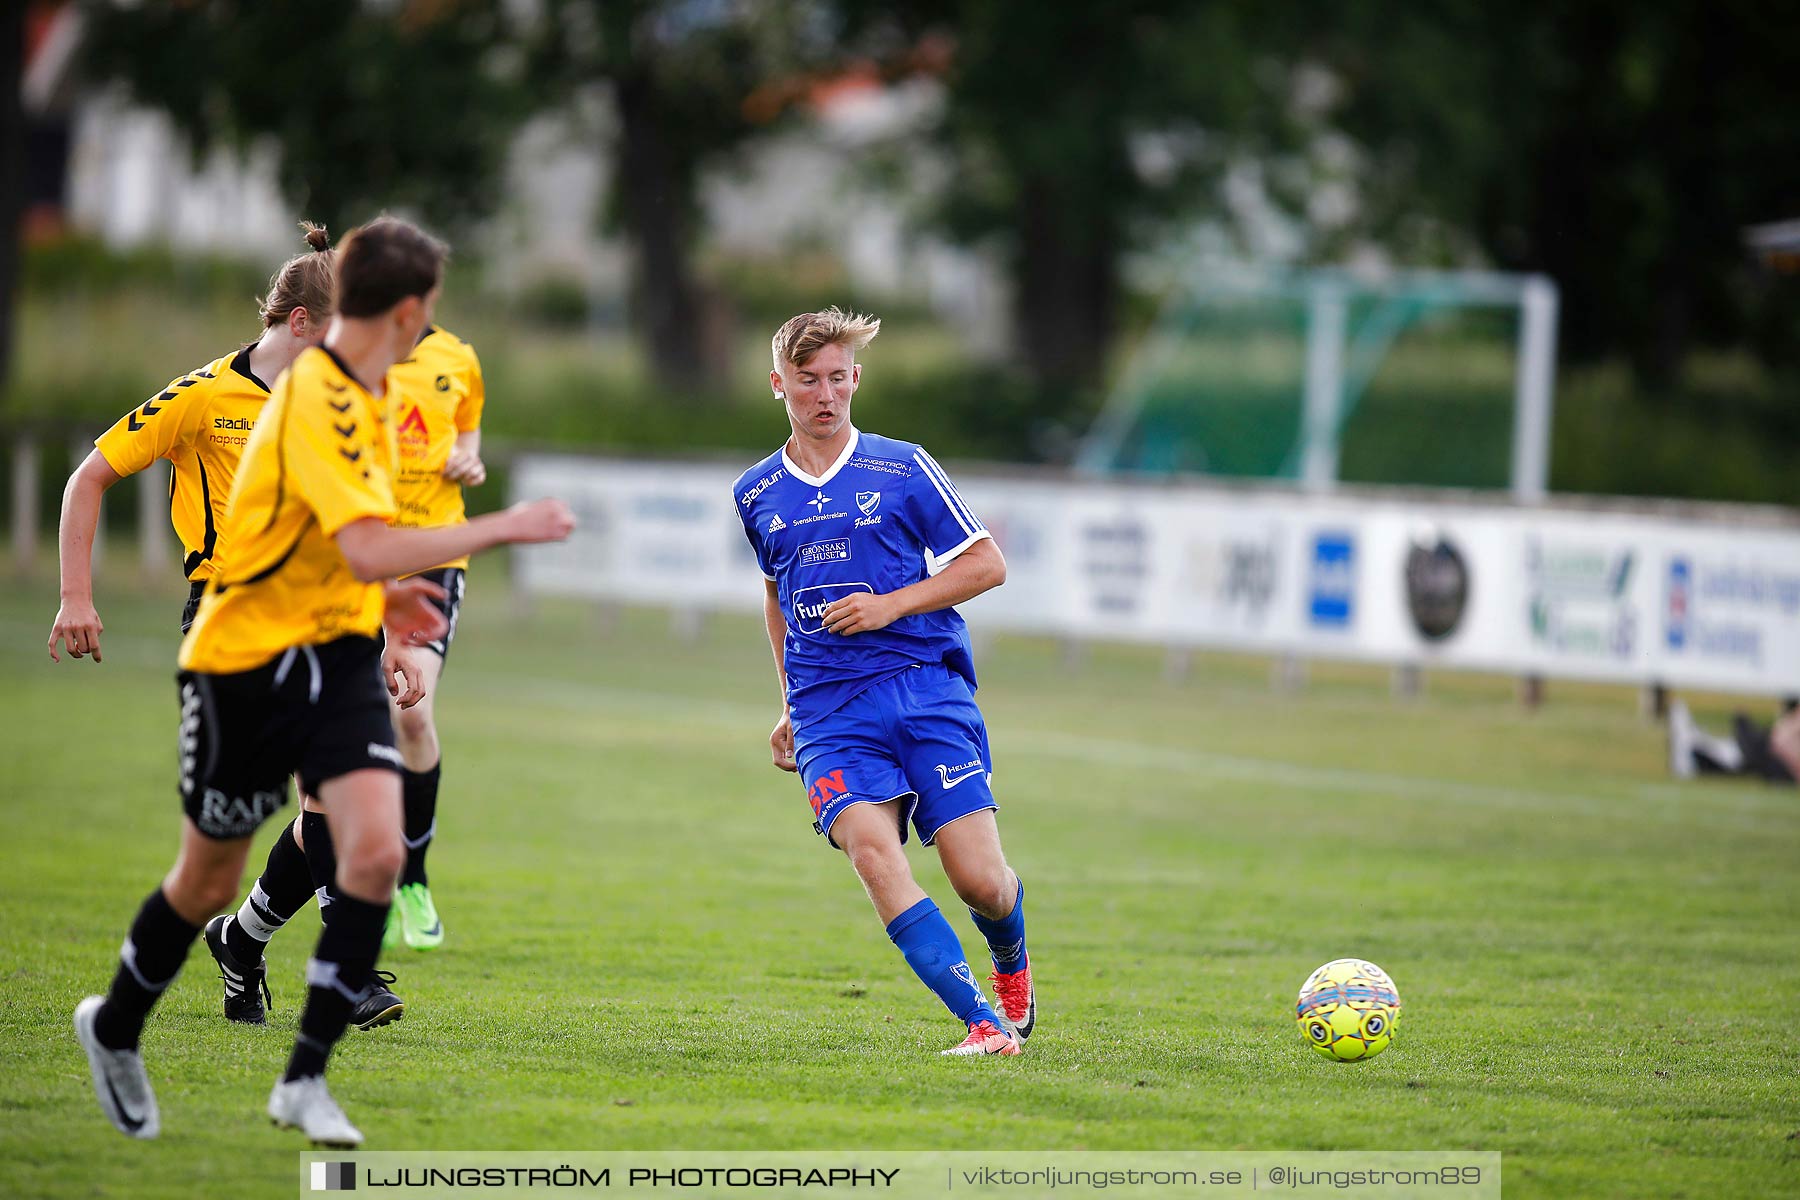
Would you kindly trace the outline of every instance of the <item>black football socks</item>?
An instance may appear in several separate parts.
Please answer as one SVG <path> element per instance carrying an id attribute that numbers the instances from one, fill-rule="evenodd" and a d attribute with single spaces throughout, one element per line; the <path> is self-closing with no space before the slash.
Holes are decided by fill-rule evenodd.
<path id="1" fill-rule="evenodd" d="M 441 762 L 425 772 L 403 771 L 404 837 L 407 855 L 399 886 L 428 883 L 424 859 L 436 830 L 436 816 Z"/>
<path id="2" fill-rule="evenodd" d="M 115 1050 L 135 1049 L 148 1014 L 179 972 L 200 929 L 184 920 L 169 904 L 160 887 L 143 902 L 120 952 L 120 964 L 105 1001 L 95 1016 L 95 1034 L 102 1045 Z"/>
<path id="3" fill-rule="evenodd" d="M 387 903 L 373 903 L 339 892 L 334 896 L 313 957 L 307 963 L 308 991 L 296 1041 L 284 1078 L 289 1081 L 323 1074 L 332 1048 L 345 1031 L 353 1007 L 364 998 L 380 950 L 389 908 Z M 309 848 L 312 841 L 309 829 L 307 835 Z"/>

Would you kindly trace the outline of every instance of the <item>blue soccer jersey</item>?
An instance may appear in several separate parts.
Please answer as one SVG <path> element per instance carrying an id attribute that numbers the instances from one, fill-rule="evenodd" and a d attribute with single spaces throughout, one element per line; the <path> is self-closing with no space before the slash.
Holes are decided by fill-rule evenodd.
<path id="1" fill-rule="evenodd" d="M 853 431 L 839 459 L 820 477 L 809 476 L 780 450 L 739 477 L 734 496 L 746 534 L 766 578 L 775 581 L 787 626 L 784 655 L 789 703 L 798 723 L 832 713 L 870 686 L 918 664 L 941 663 L 974 687 L 975 675 L 966 624 L 953 608 L 903 617 L 881 630 L 839 636 L 822 628 L 822 612 L 833 601 L 857 592 L 887 594 L 931 576 L 988 533 L 935 461 L 918 445 Z"/>

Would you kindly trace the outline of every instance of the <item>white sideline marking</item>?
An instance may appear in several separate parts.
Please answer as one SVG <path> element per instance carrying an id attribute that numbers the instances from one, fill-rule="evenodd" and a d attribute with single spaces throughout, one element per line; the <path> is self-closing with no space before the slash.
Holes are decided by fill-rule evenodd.
<path id="1" fill-rule="evenodd" d="M 1010 728 L 995 735 L 998 758 L 1011 751 L 1102 766 L 1166 771 L 1183 774 L 1381 795 L 1399 795 L 1503 810 L 1671 821 L 1680 818 L 1682 805 L 1753 819 L 1759 811 L 1787 813 L 1794 808 L 1791 794 L 1767 799 L 1739 786 L 1742 797 L 1703 788 L 1690 790 L 1652 784 L 1627 785 L 1614 797 L 1563 791 L 1538 792 L 1458 780 L 1303 764 L 1057 731 Z M 745 726 L 765 732 L 773 723 L 765 706 L 563 680 L 531 683 L 517 696 L 571 709 L 604 707 L 641 715 L 650 710 L 741 731 Z M 505 677 L 483 674 L 484 682 L 499 682 Z"/>
<path id="2" fill-rule="evenodd" d="M 1730 784 L 1625 783 L 1617 794 L 1604 796 L 1559 790 L 1539 792 L 1460 780 L 1304 764 L 1066 732 L 1008 727 L 996 732 L 1001 757 L 1011 751 L 1111 767 L 1159 770 L 1183 774 L 1381 795 L 1398 795 L 1498 809 L 1670 821 L 1696 809 L 1743 818 L 1742 829 L 1768 828 L 1758 817 L 1790 815 L 1795 809 L 1792 791 Z M 531 680 L 515 673 L 483 671 L 463 662 L 457 677 L 481 681 L 479 689 L 489 703 L 510 692 L 509 699 L 577 710 L 603 707 L 640 715 L 650 710 L 676 716 L 687 722 L 706 721 L 737 732 L 772 727 L 769 706 L 558 679 Z M 172 667 L 174 656 L 170 640 L 113 638 L 106 659 L 136 666 Z M 14 620 L 0 620 L 0 637 L 10 647 L 41 651 L 44 628 Z"/>

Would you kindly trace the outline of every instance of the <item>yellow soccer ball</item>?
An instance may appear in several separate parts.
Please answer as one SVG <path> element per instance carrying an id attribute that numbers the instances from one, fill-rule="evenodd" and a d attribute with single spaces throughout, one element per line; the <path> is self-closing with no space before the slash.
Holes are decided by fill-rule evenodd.
<path id="1" fill-rule="evenodd" d="M 1394 981 L 1380 967 L 1364 960 L 1349 958 L 1330 961 L 1312 972 L 1300 989 L 1296 1012 L 1301 1039 L 1322 1055 L 1337 1061 L 1362 1061 L 1381 1053 L 1391 1043 L 1400 1019 L 1401 1003 Z"/>

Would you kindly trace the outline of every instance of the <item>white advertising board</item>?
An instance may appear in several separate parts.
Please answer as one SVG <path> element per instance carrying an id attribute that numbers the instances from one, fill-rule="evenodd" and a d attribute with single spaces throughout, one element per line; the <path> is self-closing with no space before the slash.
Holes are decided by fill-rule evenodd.
<path id="1" fill-rule="evenodd" d="M 1008 583 L 962 608 L 973 628 L 1060 635 L 1785 695 L 1800 692 L 1800 518 L 1714 507 L 1699 515 L 1380 496 L 1325 496 L 1193 486 L 1164 487 L 960 476 L 957 485 L 1008 558 Z M 736 475 L 729 466 L 532 455 L 514 464 L 515 495 L 558 495 L 573 505 L 581 525 L 568 543 L 519 551 L 518 581 L 527 591 L 692 609 L 759 609 L 763 588 L 728 492 Z"/>

